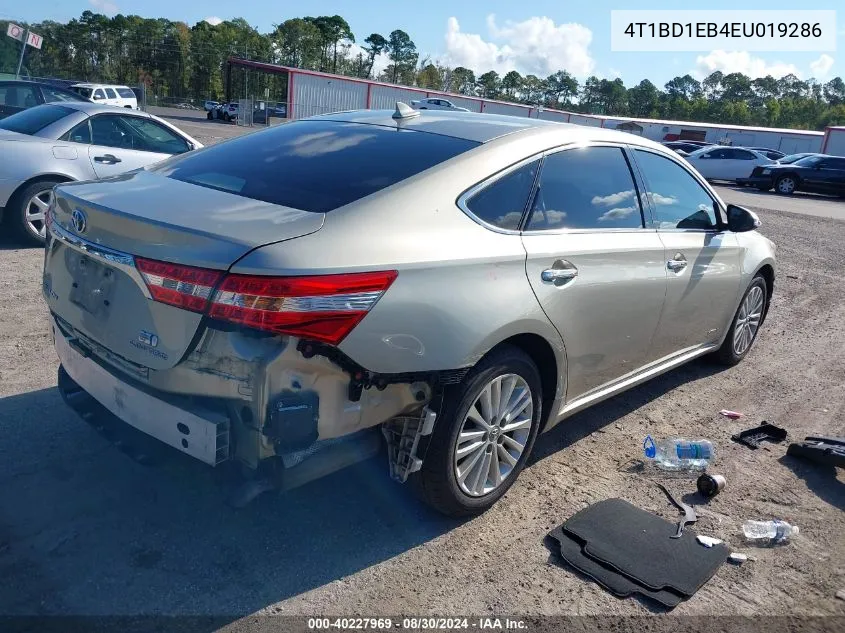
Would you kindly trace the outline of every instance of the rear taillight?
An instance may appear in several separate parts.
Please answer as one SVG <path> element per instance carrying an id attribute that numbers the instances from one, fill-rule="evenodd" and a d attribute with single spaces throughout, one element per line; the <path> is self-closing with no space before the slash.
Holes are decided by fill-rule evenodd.
<path id="1" fill-rule="evenodd" d="M 240 275 L 225 276 L 222 272 L 135 257 L 135 262 L 154 300 L 196 312 L 207 312 L 214 318 L 262 330 L 325 342 L 334 345 L 340 343 L 372 308 L 397 277 L 396 271 L 388 271 L 293 277 L 279 277 Z"/>
<path id="2" fill-rule="evenodd" d="M 212 317 L 267 331 L 316 340 L 336 345 L 342 341 L 378 301 L 397 276 L 395 271 L 374 272 L 296 277 L 271 277 L 236 275 L 227 276 L 212 299 L 210 313 Z"/>
<path id="3" fill-rule="evenodd" d="M 157 301 L 197 312 L 204 312 L 208 305 L 208 301 L 214 288 L 224 273 L 212 270 L 145 259 L 136 257 L 135 262 L 153 298 Z"/>

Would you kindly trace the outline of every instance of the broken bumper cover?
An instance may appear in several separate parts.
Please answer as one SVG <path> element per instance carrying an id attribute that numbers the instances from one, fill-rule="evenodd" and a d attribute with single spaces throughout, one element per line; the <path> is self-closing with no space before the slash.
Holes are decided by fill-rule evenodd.
<path id="1" fill-rule="evenodd" d="M 59 328 L 54 327 L 55 337 L 55 348 L 62 367 L 72 382 L 61 381 L 59 386 L 63 399 L 74 409 L 80 390 L 84 392 L 123 422 L 160 441 L 213 467 L 229 458 L 230 419 L 224 414 L 205 410 L 201 415 L 159 399 L 117 378 L 93 360 L 73 348 L 69 339 L 63 335 Z"/>

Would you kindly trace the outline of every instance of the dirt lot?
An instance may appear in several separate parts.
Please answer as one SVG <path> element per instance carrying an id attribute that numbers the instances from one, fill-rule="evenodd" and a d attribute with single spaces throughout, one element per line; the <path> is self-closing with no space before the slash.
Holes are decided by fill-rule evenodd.
<path id="1" fill-rule="evenodd" d="M 108 444 L 64 406 L 55 390 L 56 358 L 48 340 L 46 312 L 39 291 L 41 251 L 0 244 L 0 504 L 0 614 L 210 614 L 233 620 L 251 613 L 363 615 L 430 614 L 647 614 L 653 608 L 636 600 L 618 600 L 593 583 L 558 565 L 542 542 L 547 531 L 589 503 L 617 496 L 672 520 L 677 516 L 648 476 L 633 471 L 644 436 L 689 435 L 711 437 L 719 447 L 716 471 L 727 476 L 727 489 L 707 505 L 699 505 L 699 530 L 741 548 L 739 526 L 744 519 L 780 517 L 802 528 L 795 543 L 772 549 L 740 548 L 758 559 L 741 567 L 724 566 L 708 584 L 674 613 L 702 615 L 845 615 L 845 602 L 834 595 L 845 588 L 845 475 L 785 458 L 786 445 L 753 451 L 728 441 L 731 433 L 764 419 L 788 428 L 792 439 L 812 434 L 845 436 L 845 222 L 760 210 L 765 233 L 779 244 L 780 271 L 771 313 L 755 349 L 741 366 L 724 371 L 699 361 L 576 416 L 538 440 L 531 464 L 501 503 L 485 515 L 467 522 L 448 521 L 428 511 L 388 479 L 384 464 L 366 463 L 284 496 L 266 496 L 242 512 L 223 506 L 214 479 L 203 467 L 178 461 L 158 468 L 141 467 Z M 725 407 L 745 412 L 746 418 L 735 423 L 716 414 Z M 691 481 L 671 481 L 670 487 L 681 494 L 695 491 Z"/>

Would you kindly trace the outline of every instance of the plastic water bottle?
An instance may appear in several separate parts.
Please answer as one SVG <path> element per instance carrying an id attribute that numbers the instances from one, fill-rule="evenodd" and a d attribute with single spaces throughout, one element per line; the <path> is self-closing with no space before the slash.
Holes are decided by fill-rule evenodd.
<path id="1" fill-rule="evenodd" d="M 793 526 L 784 521 L 778 520 L 762 521 L 748 520 L 743 525 L 743 533 L 748 540 L 755 541 L 767 541 L 776 543 L 785 542 L 790 538 L 798 535 L 799 531 L 798 526 Z"/>
<path id="2" fill-rule="evenodd" d="M 668 438 L 655 442 L 649 435 L 643 443 L 644 453 L 659 469 L 670 471 L 703 471 L 714 458 L 715 453 L 713 444 L 708 440 L 690 440 L 679 438 Z"/>

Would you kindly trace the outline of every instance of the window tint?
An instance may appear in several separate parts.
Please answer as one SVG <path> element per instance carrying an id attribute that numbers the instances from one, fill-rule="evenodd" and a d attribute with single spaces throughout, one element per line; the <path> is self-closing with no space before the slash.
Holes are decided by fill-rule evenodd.
<path id="1" fill-rule="evenodd" d="M 503 229 L 516 230 L 519 226 L 533 186 L 539 165 L 538 160 L 518 168 L 499 178 L 469 198 L 466 203 L 467 207 L 476 217 L 489 224 Z"/>
<path id="2" fill-rule="evenodd" d="M 746 150 L 737 149 L 733 149 L 732 152 L 731 158 L 741 160 L 754 160 L 757 158 L 754 153 Z"/>
<path id="3" fill-rule="evenodd" d="M 116 93 L 113 89 L 109 88 L 104 88 L 105 91 L 108 99 L 114 99 L 118 98 Z"/>
<path id="4" fill-rule="evenodd" d="M 671 160 L 653 153 L 636 149 L 636 158 L 645 181 L 647 189 L 646 196 L 650 199 L 655 217 L 655 224 L 657 229 L 712 229 L 717 227 L 713 200 L 708 193 L 689 172 Z"/>
<path id="5" fill-rule="evenodd" d="M 822 165 L 823 168 L 828 169 L 841 170 L 845 170 L 845 159 L 837 158 L 832 158 L 830 159 L 826 159 Z"/>
<path id="6" fill-rule="evenodd" d="M 16 84 L 7 84 L 0 86 L 0 105 L 15 108 L 30 108 L 38 105 L 38 101 L 35 89 L 31 86 Z"/>
<path id="7" fill-rule="evenodd" d="M 33 135 L 45 128 L 75 111 L 66 107 L 55 105 L 44 105 L 37 107 L 28 109 L 15 114 L 0 121 L 0 129 L 5 129 L 24 134 Z"/>
<path id="8" fill-rule="evenodd" d="M 71 90 L 75 91 L 86 99 L 90 99 L 92 95 L 92 89 L 85 87 L 72 87 Z"/>
<path id="9" fill-rule="evenodd" d="M 96 89 L 94 92 L 94 99 L 101 100 L 99 99 L 104 99 L 104 93 L 102 89 Z"/>
<path id="10" fill-rule="evenodd" d="M 145 118 L 120 115 L 99 115 L 91 119 L 92 144 L 110 147 L 170 154 L 179 154 L 189 150 L 187 142 L 173 132 L 155 122 Z"/>
<path id="11" fill-rule="evenodd" d="M 137 97 L 131 89 L 127 88 L 117 88 L 117 91 L 120 97 L 133 99 Z"/>
<path id="12" fill-rule="evenodd" d="M 268 130 L 239 137 L 152 169 L 172 178 L 276 204 L 313 212 L 327 212 L 379 191 L 478 146 L 476 141 L 398 128 L 328 121 L 303 120 L 276 126 Z"/>
<path id="13" fill-rule="evenodd" d="M 74 102 L 82 101 L 82 99 L 73 93 L 60 89 L 42 85 L 41 89 L 45 102 L 49 103 L 56 102 L 65 102 L 69 101 Z"/>
<path id="14" fill-rule="evenodd" d="M 565 229 L 599 229 L 642 228 L 642 220 L 640 206 L 631 172 L 621 149 L 610 147 L 589 147 L 558 152 L 545 158 L 527 229 L 532 230 Z"/>
<path id="15" fill-rule="evenodd" d="M 61 139 L 64 140 L 78 143 L 91 144 L 91 133 L 88 119 L 86 121 L 76 126 Z"/>

